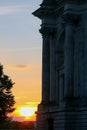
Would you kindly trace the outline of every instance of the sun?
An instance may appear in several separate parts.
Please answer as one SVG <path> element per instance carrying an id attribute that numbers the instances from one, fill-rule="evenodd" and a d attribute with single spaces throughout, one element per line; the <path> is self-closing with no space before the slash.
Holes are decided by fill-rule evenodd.
<path id="1" fill-rule="evenodd" d="M 33 116 L 35 113 L 36 109 L 32 107 L 23 107 L 21 108 L 20 108 L 19 112 L 22 116 L 27 117 Z"/>

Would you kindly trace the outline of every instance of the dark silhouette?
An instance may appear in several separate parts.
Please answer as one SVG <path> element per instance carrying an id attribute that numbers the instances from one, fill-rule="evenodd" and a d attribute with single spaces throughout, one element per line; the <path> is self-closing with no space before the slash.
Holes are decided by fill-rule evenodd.
<path id="1" fill-rule="evenodd" d="M 48 130 L 53 130 L 53 125 L 54 123 L 52 118 L 48 118 L 47 120 L 48 124 Z"/>
<path id="2" fill-rule="evenodd" d="M 15 110 L 14 106 L 15 102 L 14 97 L 12 94 L 12 91 L 11 90 L 14 84 L 10 78 L 8 77 L 10 76 L 5 75 L 3 71 L 3 67 L 0 63 L 0 122 L 4 122 L 7 118 L 7 114 L 14 111 Z"/>
<path id="3" fill-rule="evenodd" d="M 13 120 L 9 118 L 1 124 L 0 125 L 0 130 L 35 130 L 35 122 L 31 121 L 26 121 L 22 122 L 16 121 L 11 121 Z"/>
<path id="4" fill-rule="evenodd" d="M 12 119 L 8 118 L 1 123 L 0 124 L 0 130 L 12 130 L 13 126 L 12 128 L 13 123 L 12 125 Z"/>

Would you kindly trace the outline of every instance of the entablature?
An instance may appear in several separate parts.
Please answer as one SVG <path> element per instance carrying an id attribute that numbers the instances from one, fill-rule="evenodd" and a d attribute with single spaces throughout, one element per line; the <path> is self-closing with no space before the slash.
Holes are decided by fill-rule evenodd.
<path id="1" fill-rule="evenodd" d="M 87 12 L 87 0 L 44 0 L 40 6 L 41 7 L 34 12 L 33 11 L 33 15 L 37 16 L 38 18 L 42 19 L 48 17 L 46 18 L 52 17 L 50 18 L 57 17 L 58 17 L 64 13 L 70 12 L 73 13 L 80 14 L 85 12 L 86 10 Z"/>

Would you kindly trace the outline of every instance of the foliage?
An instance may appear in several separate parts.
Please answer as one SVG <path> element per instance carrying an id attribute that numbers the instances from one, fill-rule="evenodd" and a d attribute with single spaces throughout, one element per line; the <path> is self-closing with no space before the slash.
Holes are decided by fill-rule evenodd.
<path id="1" fill-rule="evenodd" d="M 3 67 L 0 63 L 0 121 L 2 121 L 6 119 L 7 118 L 7 114 L 14 111 L 15 110 L 14 107 L 15 102 L 14 97 L 12 94 L 11 90 L 14 84 L 10 78 L 8 77 L 10 76 L 5 75 L 3 71 Z"/>
<path id="2" fill-rule="evenodd" d="M 30 121 L 18 122 L 20 121 L 13 121 L 8 118 L 8 119 L 1 124 L 0 125 L 0 130 L 35 130 L 34 122 Z"/>
<path id="3" fill-rule="evenodd" d="M 18 130 L 34 130 L 35 126 L 34 127 L 34 122 L 30 121 L 19 122 L 17 121 L 13 121 L 12 124 L 12 129 L 15 130 L 13 129 Z"/>
<path id="4" fill-rule="evenodd" d="M 1 123 L 0 124 L 0 130 L 12 130 L 12 126 L 13 128 L 12 123 L 12 122 L 10 118 L 9 118 L 5 120 Z"/>

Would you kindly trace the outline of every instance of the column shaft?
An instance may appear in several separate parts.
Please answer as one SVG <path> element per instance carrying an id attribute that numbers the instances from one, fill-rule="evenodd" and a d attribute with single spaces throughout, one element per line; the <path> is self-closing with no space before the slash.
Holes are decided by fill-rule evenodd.
<path id="1" fill-rule="evenodd" d="M 42 60 L 42 101 L 48 102 L 50 97 L 49 98 L 50 94 L 50 42 L 49 35 L 44 35 L 43 38 L 43 45 Z"/>
<path id="2" fill-rule="evenodd" d="M 87 25 L 85 25 L 84 32 L 83 31 L 84 36 L 83 40 L 84 38 L 83 47 L 83 53 L 84 51 L 83 56 L 83 62 L 82 66 L 83 70 L 83 87 L 82 85 L 83 93 L 82 97 L 83 99 L 83 105 L 87 106 Z"/>
<path id="3" fill-rule="evenodd" d="M 55 53 L 55 38 L 57 37 L 54 37 L 50 36 L 50 101 L 53 101 L 51 102 L 56 101 L 56 71 L 55 62 L 56 58 Z"/>
<path id="4" fill-rule="evenodd" d="M 74 66 L 75 66 L 74 69 L 74 95 L 75 97 L 79 97 L 80 95 L 80 98 L 82 94 L 83 96 L 83 85 L 84 87 L 83 83 L 84 85 L 83 79 L 84 75 L 83 74 L 83 45 L 84 47 L 83 38 L 84 40 L 83 35 L 83 31 L 82 27 L 79 26 L 77 29 L 77 31 L 75 33 L 75 42 L 74 57 L 74 63 L 75 61 Z"/>
<path id="5" fill-rule="evenodd" d="M 64 60 L 65 64 L 64 62 L 65 72 L 65 95 L 64 93 L 65 97 L 69 97 L 73 96 L 74 81 L 74 41 L 73 32 L 73 28 L 72 24 L 68 23 L 67 23 L 65 27 L 65 62 Z"/>

